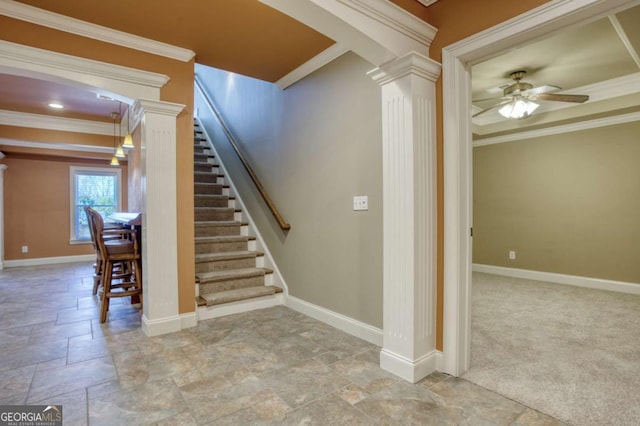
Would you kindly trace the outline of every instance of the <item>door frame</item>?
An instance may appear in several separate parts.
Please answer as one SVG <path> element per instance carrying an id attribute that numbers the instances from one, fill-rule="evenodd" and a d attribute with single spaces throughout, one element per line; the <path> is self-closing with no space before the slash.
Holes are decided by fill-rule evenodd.
<path id="1" fill-rule="evenodd" d="M 472 157 L 471 86 L 471 66 L 477 63 L 534 40 L 573 25 L 593 21 L 613 12 L 640 4 L 640 0 L 555 0 L 493 27 L 444 48 L 442 53 L 443 85 L 443 156 L 444 178 L 444 268 L 443 351 L 441 371 L 458 377 L 470 368 L 472 242 L 471 237 L 472 217 Z"/>

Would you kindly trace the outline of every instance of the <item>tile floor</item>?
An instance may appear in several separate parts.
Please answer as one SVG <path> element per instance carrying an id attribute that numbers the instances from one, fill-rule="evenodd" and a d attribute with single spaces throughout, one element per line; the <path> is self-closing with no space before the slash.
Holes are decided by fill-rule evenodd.
<path id="1" fill-rule="evenodd" d="M 198 327 L 148 339 L 140 330 L 140 312 L 123 298 L 111 306 L 108 323 L 101 325 L 98 320 L 97 298 L 91 295 L 91 267 L 87 263 L 54 266 L 4 269 L 0 273 L 0 404 L 63 404 L 64 425 L 281 425 L 561 425 L 559 421 L 464 380 L 436 373 L 415 384 L 409 384 L 380 369 L 378 365 L 379 348 L 284 307 L 278 307 L 199 322 Z"/>

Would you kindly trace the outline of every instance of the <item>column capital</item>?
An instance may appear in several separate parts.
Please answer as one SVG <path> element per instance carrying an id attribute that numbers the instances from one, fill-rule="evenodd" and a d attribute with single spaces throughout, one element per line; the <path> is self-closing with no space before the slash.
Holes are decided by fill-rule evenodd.
<path id="1" fill-rule="evenodd" d="M 386 63 L 368 72 L 368 75 L 375 81 L 382 86 L 408 75 L 416 75 L 435 83 L 441 72 L 441 64 L 417 52 L 409 52 L 401 57 Z"/>
<path id="2" fill-rule="evenodd" d="M 137 99 L 133 106 L 135 116 L 138 117 L 142 112 L 147 113 L 151 113 L 177 117 L 184 109 L 186 105 L 168 102 L 146 99 Z"/>
<path id="3" fill-rule="evenodd" d="M 0 174 L 1 176 L 2 172 L 8 168 L 8 166 L 4 164 L 0 164 Z"/>

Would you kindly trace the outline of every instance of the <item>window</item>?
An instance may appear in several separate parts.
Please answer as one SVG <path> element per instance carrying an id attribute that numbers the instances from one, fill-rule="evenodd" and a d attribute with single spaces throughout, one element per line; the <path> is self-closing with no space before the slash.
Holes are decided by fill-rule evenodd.
<path id="1" fill-rule="evenodd" d="M 121 209 L 121 173 L 120 169 L 71 166 L 70 171 L 71 227 L 71 243 L 90 241 L 87 217 L 84 211 L 84 206 L 90 206 L 97 210 L 105 217 Z"/>

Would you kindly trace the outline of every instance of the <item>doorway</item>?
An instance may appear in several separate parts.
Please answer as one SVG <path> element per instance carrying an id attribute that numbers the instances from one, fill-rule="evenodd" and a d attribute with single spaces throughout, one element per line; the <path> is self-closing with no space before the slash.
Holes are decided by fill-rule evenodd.
<path id="1" fill-rule="evenodd" d="M 489 57 L 495 56 L 507 50 L 575 24 L 591 21 L 614 12 L 640 3 L 618 0 L 603 2 L 595 0 L 551 2 L 504 23 L 443 49 L 444 203 L 444 322 L 442 371 L 457 376 L 462 375 L 470 367 L 471 281 L 472 244 L 471 240 L 472 216 L 472 148 L 471 141 L 472 127 L 470 110 L 471 100 L 471 66 Z"/>

